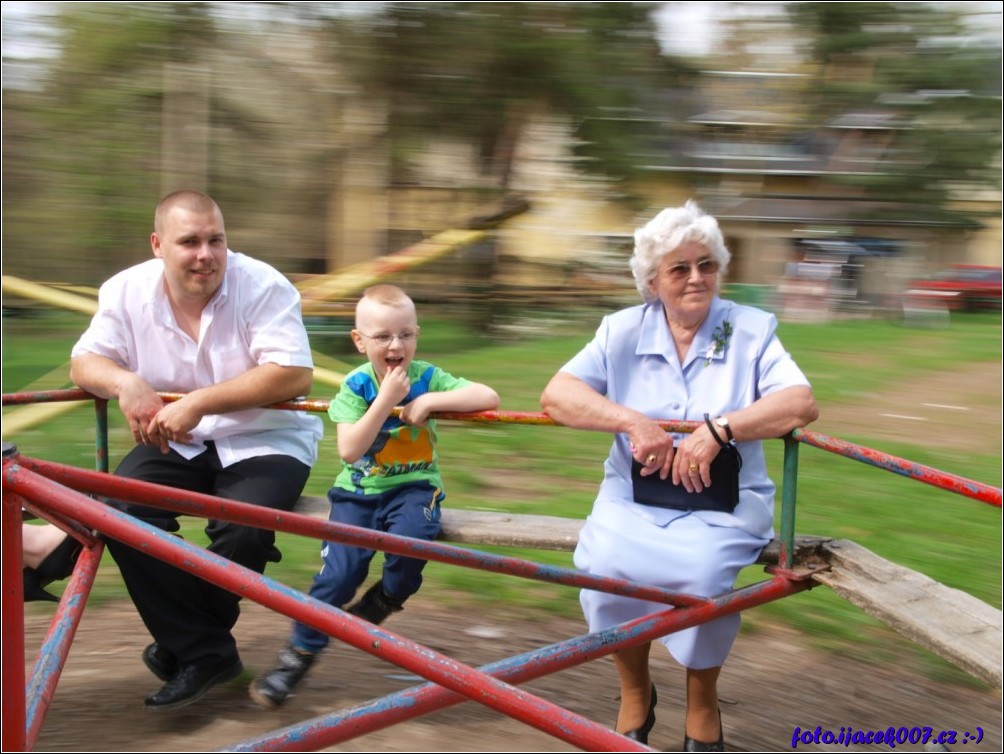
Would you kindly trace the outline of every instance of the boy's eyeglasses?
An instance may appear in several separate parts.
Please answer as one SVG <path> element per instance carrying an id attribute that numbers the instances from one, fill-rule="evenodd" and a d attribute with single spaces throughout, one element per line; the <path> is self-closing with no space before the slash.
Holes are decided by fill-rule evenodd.
<path id="1" fill-rule="evenodd" d="M 359 334 L 374 341 L 381 346 L 389 346 L 396 339 L 400 341 L 404 346 L 414 341 L 419 333 L 411 331 L 406 331 L 398 334 L 380 333 L 375 335 L 371 335 L 358 331 Z"/>
<path id="2" fill-rule="evenodd" d="M 689 277 L 691 275 L 691 271 L 695 266 L 700 275 L 705 276 L 714 274 L 719 271 L 720 265 L 718 261 L 709 258 L 705 258 L 692 263 L 682 262 L 674 264 L 666 269 L 666 275 L 672 279 L 679 280 Z"/>

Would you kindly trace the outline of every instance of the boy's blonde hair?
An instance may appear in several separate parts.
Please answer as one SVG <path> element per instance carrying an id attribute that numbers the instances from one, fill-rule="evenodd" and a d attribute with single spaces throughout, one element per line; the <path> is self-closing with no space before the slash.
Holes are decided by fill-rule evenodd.
<path id="1" fill-rule="evenodd" d="M 397 308 L 415 310 L 414 302 L 401 288 L 388 284 L 378 284 L 365 289 L 356 306 L 355 314 L 357 328 L 361 312 L 374 305 L 382 305 Z"/>
<path id="2" fill-rule="evenodd" d="M 359 303 L 364 300 L 368 300 L 377 303 L 390 306 L 396 306 L 413 305 L 411 298 L 400 288 L 396 286 L 388 284 L 378 284 L 365 289 Z"/>

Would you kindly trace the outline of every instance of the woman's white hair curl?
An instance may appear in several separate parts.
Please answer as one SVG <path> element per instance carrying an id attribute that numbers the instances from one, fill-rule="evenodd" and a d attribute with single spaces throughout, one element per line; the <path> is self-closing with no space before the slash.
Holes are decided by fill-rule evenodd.
<path id="1" fill-rule="evenodd" d="M 707 214 L 692 200 L 688 200 L 684 206 L 664 209 L 645 225 L 634 232 L 635 245 L 630 264 L 637 288 L 643 299 L 648 302 L 656 298 L 651 286 L 663 257 L 689 242 L 697 242 L 706 247 L 711 257 L 720 264 L 720 273 L 726 273 L 731 256 L 725 245 L 723 236 L 715 218 Z"/>

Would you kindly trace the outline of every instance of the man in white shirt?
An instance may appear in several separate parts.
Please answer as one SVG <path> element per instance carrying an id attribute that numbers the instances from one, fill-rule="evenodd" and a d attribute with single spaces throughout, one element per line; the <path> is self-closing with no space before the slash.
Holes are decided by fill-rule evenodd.
<path id="1" fill-rule="evenodd" d="M 154 258 L 116 274 L 100 288 L 98 312 L 72 351 L 71 378 L 79 387 L 96 396 L 117 400 L 137 444 L 116 469 L 118 475 L 288 511 L 302 493 L 323 432 L 320 418 L 303 413 L 259 408 L 309 394 L 313 365 L 296 289 L 273 267 L 228 249 L 222 212 L 211 198 L 196 191 L 179 191 L 164 198 L 157 207 L 151 242 Z M 154 641 L 143 653 L 144 663 L 166 684 L 144 701 L 148 709 L 174 709 L 194 702 L 214 685 L 238 676 L 243 669 L 231 631 L 239 614 L 238 596 L 112 539 L 107 544 L 120 569 L 129 592 Z M 260 572 L 281 557 L 274 545 L 274 532 L 212 520 L 206 526 L 211 551 Z M 167 531 L 178 531 L 177 513 L 139 505 L 119 504 L 121 509 Z M 157 392 L 185 392 L 180 400 L 165 404 Z"/>

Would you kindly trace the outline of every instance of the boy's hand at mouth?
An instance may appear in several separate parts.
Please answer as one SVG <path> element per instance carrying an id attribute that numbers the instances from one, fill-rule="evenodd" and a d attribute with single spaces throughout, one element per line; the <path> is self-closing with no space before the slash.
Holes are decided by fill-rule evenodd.
<path id="1" fill-rule="evenodd" d="M 388 369 L 380 384 L 379 395 L 390 401 L 392 407 L 400 404 L 408 394 L 411 386 L 409 378 L 406 370 L 398 367 Z"/>

